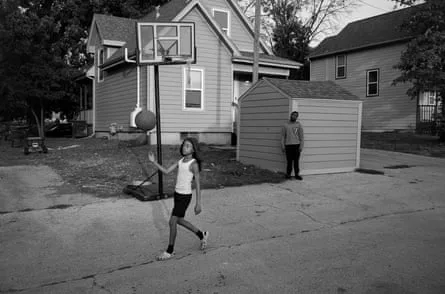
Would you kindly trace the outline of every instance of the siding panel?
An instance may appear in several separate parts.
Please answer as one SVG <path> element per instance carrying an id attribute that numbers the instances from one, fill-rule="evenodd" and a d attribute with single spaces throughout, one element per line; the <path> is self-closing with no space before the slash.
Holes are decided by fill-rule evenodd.
<path id="1" fill-rule="evenodd" d="M 414 129 L 416 120 L 416 99 L 412 100 L 407 96 L 406 92 L 410 85 L 406 84 L 391 85 L 393 80 L 399 76 L 400 72 L 392 67 L 400 60 L 401 51 L 405 49 L 405 45 L 401 44 L 371 49 L 364 51 L 360 51 L 347 54 L 347 78 L 335 80 L 335 66 L 334 57 L 329 57 L 322 59 L 311 61 L 311 71 L 310 78 L 315 81 L 326 80 L 332 80 L 358 97 L 363 101 L 363 130 L 374 131 L 387 131 L 397 129 Z M 373 97 L 366 97 L 366 71 L 372 69 L 379 69 L 380 77 L 379 96 Z"/>
<path id="2" fill-rule="evenodd" d="M 232 128 L 231 106 L 232 98 L 232 82 L 231 59 L 230 53 L 220 41 L 201 14 L 195 9 L 184 17 L 183 21 L 189 22 L 195 22 L 196 36 L 197 58 L 197 63 L 190 67 L 204 70 L 204 111 L 183 110 L 184 89 L 183 88 L 183 72 L 187 65 L 168 65 L 159 67 L 160 79 L 161 122 L 163 132 L 231 132 Z"/>
<path id="3" fill-rule="evenodd" d="M 106 74 L 103 82 L 99 83 L 96 83 L 96 106 L 98 110 L 96 113 L 96 131 L 108 132 L 111 123 L 115 123 L 128 129 L 129 120 L 131 111 L 134 111 L 137 101 L 136 67 L 127 66 Z"/>
<path id="4" fill-rule="evenodd" d="M 285 168 L 285 157 L 281 149 L 281 130 L 284 123 L 289 119 L 289 104 L 296 102 L 305 134 L 305 148 L 301 156 L 300 165 L 302 169 L 302 174 L 308 174 L 324 170 L 328 172 L 353 170 L 357 166 L 356 161 L 357 157 L 359 104 L 357 101 L 339 101 L 316 99 L 296 99 L 292 102 L 287 98 L 282 97 L 280 93 L 265 84 L 258 83 L 243 99 L 241 105 L 241 129 L 239 141 L 240 145 L 239 157 L 242 162 L 248 164 L 254 164 L 260 167 L 283 172 Z"/>
<path id="5" fill-rule="evenodd" d="M 230 11 L 231 24 L 230 31 L 230 37 L 240 51 L 247 51 L 252 52 L 253 50 L 254 37 L 247 29 L 244 24 L 234 11 L 230 5 L 224 0 L 202 0 L 201 2 L 205 6 L 209 13 L 209 14 L 213 16 L 212 8 L 215 8 L 227 11 Z M 263 53 L 263 52 L 260 48 L 260 52 Z"/>

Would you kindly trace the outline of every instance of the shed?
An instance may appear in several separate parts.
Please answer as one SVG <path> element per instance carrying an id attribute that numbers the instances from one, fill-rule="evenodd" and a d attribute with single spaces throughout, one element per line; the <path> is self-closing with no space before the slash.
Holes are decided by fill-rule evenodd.
<path id="1" fill-rule="evenodd" d="M 332 81 L 309 81 L 263 78 L 256 83 L 239 98 L 239 121 L 237 155 L 237 159 L 245 164 L 252 164 L 262 168 L 274 171 L 285 171 L 286 160 L 281 148 L 281 127 L 289 120 L 290 112 L 299 111 L 299 121 L 303 124 L 305 142 L 303 151 L 300 159 L 300 171 L 301 175 L 346 172 L 353 171 L 359 167 L 362 109 L 362 102 L 356 97 Z"/>

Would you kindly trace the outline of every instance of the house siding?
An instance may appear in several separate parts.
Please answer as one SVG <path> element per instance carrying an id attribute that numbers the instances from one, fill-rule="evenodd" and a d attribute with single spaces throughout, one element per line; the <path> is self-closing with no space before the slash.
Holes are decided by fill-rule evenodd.
<path id="1" fill-rule="evenodd" d="M 304 149 L 300 159 L 301 175 L 352 171 L 359 166 L 359 156 L 361 117 L 362 102 L 358 100 L 342 100 L 342 97 L 332 97 L 338 99 L 318 99 L 310 97 L 294 98 L 289 98 L 263 80 L 253 85 L 251 89 L 241 97 L 240 124 L 238 158 L 242 163 L 254 165 L 277 172 L 285 172 L 286 160 L 281 148 L 281 131 L 283 126 L 288 120 L 290 112 L 295 110 L 299 112 L 299 120 L 303 125 L 305 137 L 304 144 Z"/>
<path id="2" fill-rule="evenodd" d="M 314 60 L 311 61 L 311 70 L 310 79 L 315 81 L 332 80 L 358 97 L 363 101 L 363 130 L 368 131 L 388 131 L 396 129 L 407 129 L 414 130 L 416 121 L 416 100 L 412 100 L 407 96 L 406 92 L 410 85 L 406 84 L 391 85 L 394 79 L 400 75 L 400 72 L 392 67 L 400 60 L 401 52 L 405 49 L 405 44 L 396 44 L 390 46 L 382 47 L 360 51 L 347 53 L 347 66 L 345 79 L 335 79 L 335 56 L 331 56 Z M 371 69 L 379 69 L 379 96 L 369 97 L 366 96 L 366 71 Z"/>
<path id="3" fill-rule="evenodd" d="M 301 163 L 301 167 L 303 171 L 319 170 L 324 169 L 354 169 L 356 165 L 359 118 L 359 102 L 353 101 L 331 100 L 305 99 L 295 99 L 300 114 L 299 119 L 304 128 L 305 138 L 304 150 L 302 156 Z"/>
<path id="4" fill-rule="evenodd" d="M 289 114 L 289 99 L 268 85 L 264 83 L 257 86 L 248 93 L 241 101 L 241 111 L 239 145 L 240 154 L 238 159 L 245 164 L 252 164 L 267 169 L 283 171 L 284 157 L 281 148 L 281 129 Z"/>
<path id="5" fill-rule="evenodd" d="M 111 123 L 115 123 L 128 130 L 130 114 L 135 108 L 137 101 L 137 68 L 131 65 L 127 65 L 116 70 L 108 72 L 105 75 L 104 81 L 96 84 L 96 108 L 101 110 L 96 112 L 96 132 L 108 132 Z"/>
<path id="6" fill-rule="evenodd" d="M 232 85 L 231 54 L 212 29 L 202 15 L 194 8 L 190 13 L 183 18 L 182 21 L 191 22 L 195 22 L 197 55 L 197 63 L 190 67 L 204 70 L 204 110 L 183 110 L 184 91 L 183 86 L 183 72 L 187 65 L 173 65 L 159 66 L 160 102 L 162 132 L 231 132 L 232 128 L 231 108 L 232 96 Z"/>
<path id="7" fill-rule="evenodd" d="M 202 0 L 201 2 L 205 6 L 209 13 L 209 14 L 213 16 L 213 9 L 219 9 L 227 11 L 230 11 L 231 26 L 230 29 L 230 39 L 233 41 L 240 51 L 244 51 L 253 52 L 253 48 L 254 38 L 252 34 L 248 30 L 245 26 L 244 22 L 240 18 L 227 1 L 223 0 Z M 260 53 L 264 53 L 262 49 L 260 47 Z"/>

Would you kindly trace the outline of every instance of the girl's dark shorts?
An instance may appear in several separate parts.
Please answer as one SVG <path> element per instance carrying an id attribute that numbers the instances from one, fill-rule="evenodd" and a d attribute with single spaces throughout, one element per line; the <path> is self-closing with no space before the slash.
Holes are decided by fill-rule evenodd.
<path id="1" fill-rule="evenodd" d="M 180 194 L 176 192 L 174 192 L 174 205 L 172 213 L 172 215 L 180 218 L 184 218 L 187 209 L 190 203 L 192 198 L 192 194 Z"/>

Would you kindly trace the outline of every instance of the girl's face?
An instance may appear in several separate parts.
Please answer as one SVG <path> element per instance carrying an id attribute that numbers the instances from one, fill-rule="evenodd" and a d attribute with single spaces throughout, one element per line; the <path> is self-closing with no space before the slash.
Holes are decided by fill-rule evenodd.
<path id="1" fill-rule="evenodd" d="M 194 152 L 192 143 L 189 141 L 185 141 L 183 145 L 182 146 L 182 153 L 185 157 L 185 155 L 189 155 L 193 153 Z"/>

